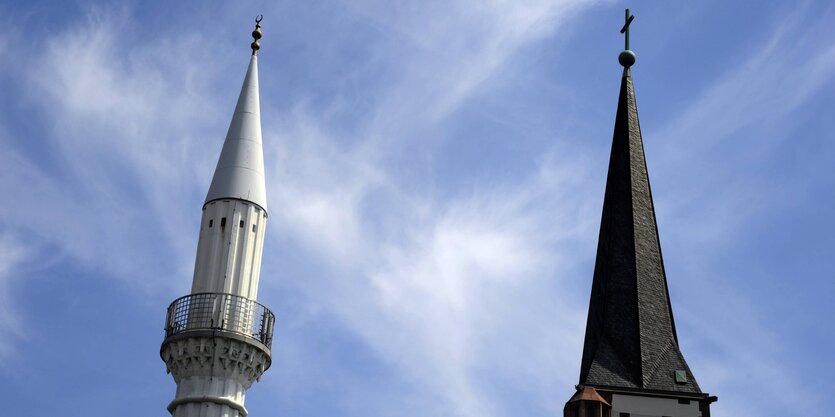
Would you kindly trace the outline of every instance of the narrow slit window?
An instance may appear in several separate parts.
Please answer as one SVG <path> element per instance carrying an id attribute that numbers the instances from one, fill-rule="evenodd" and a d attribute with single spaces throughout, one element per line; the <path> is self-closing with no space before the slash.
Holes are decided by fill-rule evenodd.
<path id="1" fill-rule="evenodd" d="M 256 232 L 256 226 L 254 223 L 252 226 L 252 232 Z"/>
<path id="2" fill-rule="evenodd" d="M 245 221 L 244 220 L 240 220 L 239 224 L 239 228 L 243 228 L 245 223 Z"/>
<path id="3" fill-rule="evenodd" d="M 226 219 L 224 216 L 222 219 L 221 217 L 220 227 L 225 227 L 226 223 Z"/>
<path id="4" fill-rule="evenodd" d="M 210 219 L 208 226 L 210 228 L 212 228 L 213 224 L 213 219 Z"/>

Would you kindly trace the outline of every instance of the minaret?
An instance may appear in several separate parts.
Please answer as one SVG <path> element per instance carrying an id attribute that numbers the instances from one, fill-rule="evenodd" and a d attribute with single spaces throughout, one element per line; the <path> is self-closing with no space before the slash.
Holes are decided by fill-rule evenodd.
<path id="1" fill-rule="evenodd" d="M 256 302 L 267 217 L 267 210 L 261 130 L 257 64 L 257 53 L 261 36 L 259 15 L 253 34 L 252 53 L 246 75 L 203 209 L 191 294 L 177 299 L 168 308 L 165 339 L 159 352 L 177 385 L 176 397 L 167 407 L 174 417 L 243 417 L 248 414 L 244 404 L 246 390 L 271 366 L 271 345 L 275 318 L 270 310 Z"/>
<path id="2" fill-rule="evenodd" d="M 626 23 L 621 31 L 626 37 L 626 46 L 618 60 L 624 67 L 617 110 L 589 308 L 579 382 L 576 392 L 563 409 L 565 417 L 710 417 L 709 405 L 717 399 L 702 391 L 680 351 L 670 302 L 645 158 L 630 67 L 635 63 L 636 56 L 629 48 L 629 27 L 634 17 L 626 9 Z"/>

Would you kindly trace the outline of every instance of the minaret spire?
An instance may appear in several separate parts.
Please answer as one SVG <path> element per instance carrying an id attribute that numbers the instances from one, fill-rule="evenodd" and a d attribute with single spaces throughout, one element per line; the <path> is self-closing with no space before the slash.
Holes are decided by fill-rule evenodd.
<path id="1" fill-rule="evenodd" d="M 259 15 L 253 33 L 252 54 L 243 84 L 203 208 L 191 294 L 177 299 L 168 308 L 165 339 L 159 352 L 177 385 L 176 397 L 167 407 L 174 417 L 245 417 L 248 413 L 244 405 L 246 391 L 271 365 L 271 347 L 275 317 L 271 311 L 256 301 L 267 218 L 267 209 L 259 102 L 257 56 L 261 34 Z"/>
<path id="2" fill-rule="evenodd" d="M 252 33 L 254 41 L 251 45 L 252 53 L 247 71 L 237 103 L 205 202 L 207 204 L 212 201 L 227 198 L 232 198 L 251 202 L 258 205 L 266 211 L 267 207 L 260 116 L 260 106 L 258 76 L 257 53 L 260 47 L 261 29 L 259 16 L 256 20 L 256 28 Z"/>
<path id="3" fill-rule="evenodd" d="M 620 53 L 619 61 L 624 68 L 620 89 L 607 178 L 579 380 L 578 391 L 566 405 L 565 416 L 604 415 L 610 410 L 612 416 L 635 414 L 659 417 L 668 415 L 709 416 L 709 404 L 716 399 L 702 392 L 680 350 L 670 301 L 649 180 L 630 67 L 635 63 L 635 54 L 629 48 L 629 28 L 635 17 L 626 9 L 626 22 L 620 32 L 625 34 L 625 50 Z M 599 410 L 592 414 L 580 410 L 587 406 Z"/>

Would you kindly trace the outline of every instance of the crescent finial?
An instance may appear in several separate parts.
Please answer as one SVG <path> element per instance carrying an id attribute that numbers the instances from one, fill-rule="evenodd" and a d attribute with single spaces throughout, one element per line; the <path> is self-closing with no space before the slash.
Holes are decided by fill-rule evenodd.
<path id="1" fill-rule="evenodd" d="M 263 19 L 263 15 L 258 15 L 255 20 L 256 24 L 255 30 L 251 33 L 254 40 L 251 44 L 252 56 L 257 55 L 257 51 L 260 49 L 260 45 L 259 40 L 262 36 L 261 27 L 260 23 Z"/>

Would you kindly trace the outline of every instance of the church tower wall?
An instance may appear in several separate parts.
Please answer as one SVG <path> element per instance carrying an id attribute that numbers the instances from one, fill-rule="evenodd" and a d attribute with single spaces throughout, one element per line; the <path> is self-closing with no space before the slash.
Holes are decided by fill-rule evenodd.
<path id="1" fill-rule="evenodd" d="M 619 417 L 626 413 L 629 417 L 709 417 L 703 416 L 700 410 L 699 401 L 673 398 L 665 398 L 619 394 L 612 394 L 612 416 Z"/>

